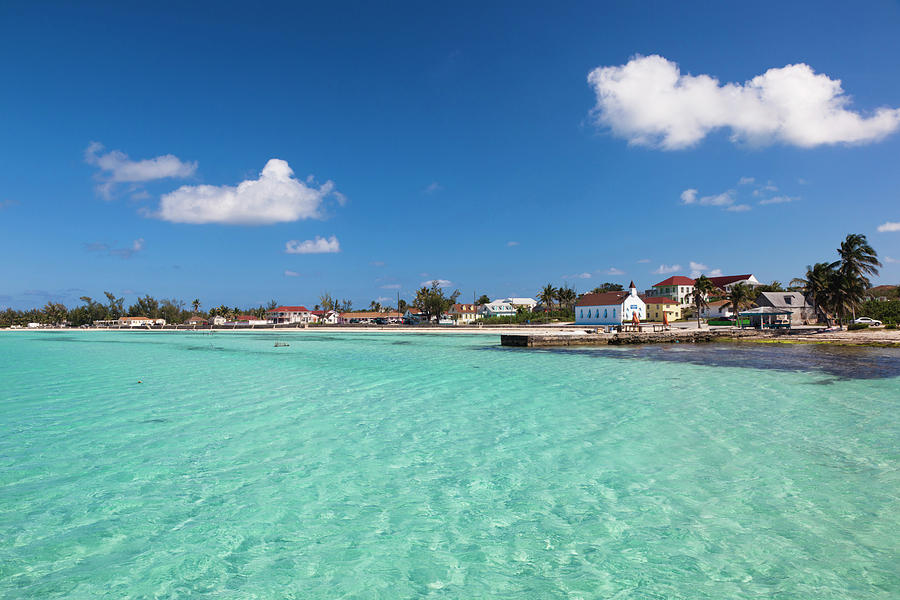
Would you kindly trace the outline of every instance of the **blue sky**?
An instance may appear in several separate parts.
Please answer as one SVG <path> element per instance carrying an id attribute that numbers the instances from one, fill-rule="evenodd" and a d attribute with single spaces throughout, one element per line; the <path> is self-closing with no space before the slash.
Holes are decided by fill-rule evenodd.
<path id="1" fill-rule="evenodd" d="M 267 302 L 315 304 L 325 290 L 360 307 L 377 298 L 409 297 L 422 282 L 437 277 L 470 296 L 534 295 L 547 281 L 587 290 L 604 281 L 635 282 L 642 289 L 672 274 L 753 272 L 759 279 L 789 281 L 811 263 L 830 258 L 846 233 L 865 233 L 886 264 L 877 282 L 900 283 L 900 48 L 900 7 L 894 2 L 870 2 L 863 11 L 849 3 L 755 3 L 751 6 L 659 2 L 553 5 L 543 3 L 345 4 L 340 7 L 285 4 L 254 10 L 246 5 L 69 6 L 3 3 L 0 10 L 0 247 L 6 258 L 0 280 L 0 307 L 31 308 L 52 299 L 75 305 L 80 295 L 136 294 L 242 306 Z"/>

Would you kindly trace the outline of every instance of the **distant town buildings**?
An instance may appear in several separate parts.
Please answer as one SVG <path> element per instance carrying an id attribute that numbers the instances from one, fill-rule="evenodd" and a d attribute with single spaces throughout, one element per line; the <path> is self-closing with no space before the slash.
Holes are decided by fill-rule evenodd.
<path id="1" fill-rule="evenodd" d="M 296 323 L 301 324 L 309 323 L 311 320 L 311 312 L 304 306 L 280 306 L 266 312 L 266 321 L 277 324 L 292 324 Z"/>
<path id="2" fill-rule="evenodd" d="M 680 305 L 686 305 L 690 303 L 694 287 L 695 280 L 691 278 L 683 276 L 672 276 L 662 281 L 653 285 L 651 289 L 645 291 L 645 297 L 666 297 L 670 298 Z"/>

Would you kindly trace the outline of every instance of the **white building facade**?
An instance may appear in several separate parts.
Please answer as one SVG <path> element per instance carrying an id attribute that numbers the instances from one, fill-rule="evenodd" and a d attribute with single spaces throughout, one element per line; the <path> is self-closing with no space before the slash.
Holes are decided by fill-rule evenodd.
<path id="1" fill-rule="evenodd" d="M 503 302 L 493 302 L 479 306 L 479 315 L 485 318 L 496 317 L 511 317 L 517 315 L 517 310 L 511 303 Z"/>
<path id="2" fill-rule="evenodd" d="M 579 299 L 575 306 L 575 324 L 580 325 L 602 325 L 606 326 L 619 325 L 632 321 L 635 313 L 639 320 L 646 320 L 646 303 L 637 295 L 637 290 L 632 282 L 628 291 L 621 291 L 590 294 L 586 294 Z"/>
<path id="3" fill-rule="evenodd" d="M 266 312 L 266 317 L 269 322 L 277 324 L 292 324 L 294 323 L 303 324 L 311 322 L 311 313 L 305 306 L 281 306 Z"/>

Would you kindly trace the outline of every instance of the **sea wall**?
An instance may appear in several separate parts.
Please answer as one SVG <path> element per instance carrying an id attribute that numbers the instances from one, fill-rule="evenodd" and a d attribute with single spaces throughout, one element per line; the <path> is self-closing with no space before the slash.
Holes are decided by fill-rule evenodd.
<path id="1" fill-rule="evenodd" d="M 513 347 L 553 347 L 576 346 L 676 343 L 695 343 L 710 342 L 722 339 L 733 339 L 753 337 L 771 337 L 771 333 L 752 330 L 671 330 L 660 332 L 627 332 L 610 334 L 600 333 L 564 333 L 501 334 L 501 345 Z"/>

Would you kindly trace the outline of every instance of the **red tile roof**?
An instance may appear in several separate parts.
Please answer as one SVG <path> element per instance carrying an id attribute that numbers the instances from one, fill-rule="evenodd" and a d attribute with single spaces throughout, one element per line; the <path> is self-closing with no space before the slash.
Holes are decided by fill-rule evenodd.
<path id="1" fill-rule="evenodd" d="M 303 306 L 281 306 L 267 311 L 267 313 L 278 312 L 308 312 L 307 308 Z"/>
<path id="2" fill-rule="evenodd" d="M 730 284 L 735 282 L 742 281 L 749 279 L 752 275 L 750 274 L 744 274 L 746 275 L 723 276 L 713 277 L 709 277 L 709 279 L 714 285 L 718 287 L 722 287 Z"/>
<path id="3" fill-rule="evenodd" d="M 626 291 L 613 291 L 615 292 L 593 293 L 589 293 L 584 295 L 576 302 L 576 306 L 605 306 L 621 304 L 626 297 L 631 294 Z"/>
<path id="4" fill-rule="evenodd" d="M 693 286 L 696 280 L 683 276 L 672 276 L 654 285 L 653 287 L 664 286 L 674 286 L 678 285 L 685 286 Z"/>
<path id="5" fill-rule="evenodd" d="M 241 315 L 237 317 L 236 316 L 236 321 L 255 320 L 261 320 L 261 318 L 253 315 Z"/>

